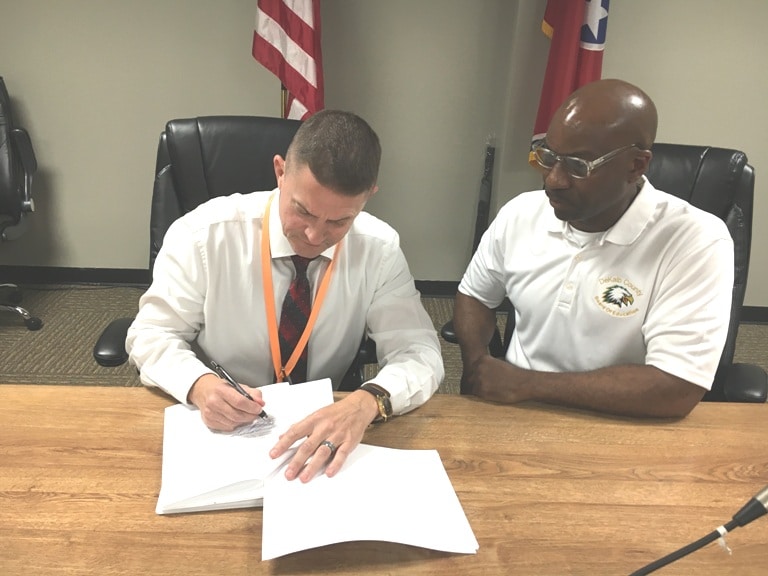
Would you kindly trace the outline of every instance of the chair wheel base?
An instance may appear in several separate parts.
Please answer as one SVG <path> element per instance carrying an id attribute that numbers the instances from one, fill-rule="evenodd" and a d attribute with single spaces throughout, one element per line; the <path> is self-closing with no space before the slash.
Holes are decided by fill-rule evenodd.
<path id="1" fill-rule="evenodd" d="M 41 318 L 33 317 L 25 308 L 15 305 L 0 303 L 0 310 L 4 310 L 16 314 L 22 318 L 27 328 L 32 331 L 39 330 L 43 325 Z"/>

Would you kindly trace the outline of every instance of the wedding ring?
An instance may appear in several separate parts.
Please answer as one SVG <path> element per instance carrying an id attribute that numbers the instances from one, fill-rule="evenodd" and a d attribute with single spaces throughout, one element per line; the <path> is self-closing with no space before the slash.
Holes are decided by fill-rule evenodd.
<path id="1" fill-rule="evenodd" d="M 325 440 L 319 444 L 321 445 L 319 446 L 325 446 L 329 448 L 332 456 L 334 455 L 337 449 L 337 446 L 329 440 Z"/>

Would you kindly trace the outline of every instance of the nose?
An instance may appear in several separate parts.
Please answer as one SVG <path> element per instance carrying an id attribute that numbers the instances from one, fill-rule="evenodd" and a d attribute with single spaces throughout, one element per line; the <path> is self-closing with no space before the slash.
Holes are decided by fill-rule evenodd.
<path id="1" fill-rule="evenodd" d="M 544 182 L 545 188 L 550 189 L 562 189 L 570 187 L 571 176 L 567 172 L 560 161 L 555 163 L 554 167 L 550 169 L 545 173 Z"/>
<path id="2" fill-rule="evenodd" d="M 323 225 L 308 225 L 305 230 L 305 235 L 309 243 L 315 245 L 319 245 L 323 243 L 325 239 L 325 233 Z"/>

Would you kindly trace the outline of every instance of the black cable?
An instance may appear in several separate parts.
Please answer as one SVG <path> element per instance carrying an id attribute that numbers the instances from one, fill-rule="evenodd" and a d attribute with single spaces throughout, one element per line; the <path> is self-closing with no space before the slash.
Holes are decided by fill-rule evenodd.
<path id="1" fill-rule="evenodd" d="M 676 551 L 661 558 L 630 574 L 630 576 L 645 576 L 699 549 L 721 537 L 721 533 L 717 530 L 715 530 L 696 541 L 681 548 Z M 739 525 L 733 521 L 723 525 L 727 533 Z"/>
<path id="2" fill-rule="evenodd" d="M 768 510 L 768 485 L 751 499 L 734 515 L 732 520 L 704 537 L 657 560 L 630 574 L 630 576 L 645 576 L 705 546 L 738 527 L 743 526 L 764 515 Z"/>

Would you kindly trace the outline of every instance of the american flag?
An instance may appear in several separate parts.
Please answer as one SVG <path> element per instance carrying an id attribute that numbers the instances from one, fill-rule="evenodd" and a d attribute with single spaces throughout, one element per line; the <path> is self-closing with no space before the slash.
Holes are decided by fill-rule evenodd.
<path id="1" fill-rule="evenodd" d="M 542 25 L 542 30 L 551 40 L 548 60 L 531 147 L 544 138 L 550 121 L 555 111 L 573 91 L 583 85 L 601 78 L 603 53 L 606 37 L 609 0 L 548 0 Z"/>
<path id="2" fill-rule="evenodd" d="M 324 107 L 323 80 L 320 35 L 320 0 L 257 0 L 256 26 L 254 31 L 252 53 L 254 58 L 278 77 L 287 93 L 287 99 L 283 113 L 285 118 L 304 119 Z"/>

